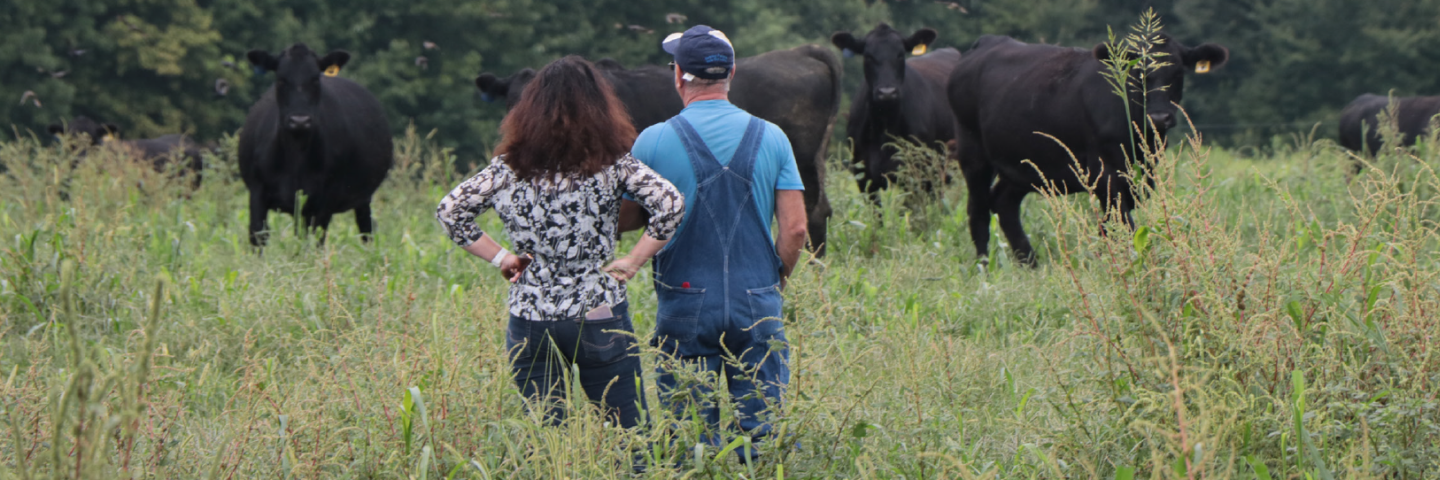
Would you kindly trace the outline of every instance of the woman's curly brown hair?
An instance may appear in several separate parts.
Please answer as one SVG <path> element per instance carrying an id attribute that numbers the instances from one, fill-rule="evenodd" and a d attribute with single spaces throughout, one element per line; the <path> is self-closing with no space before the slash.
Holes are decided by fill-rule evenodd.
<path id="1" fill-rule="evenodd" d="M 570 55 L 545 66 L 526 87 L 518 102 L 505 118 L 501 126 L 502 140 L 496 150 L 496 155 L 504 155 L 504 161 L 520 179 L 542 178 L 559 174 L 593 175 L 614 164 L 629 151 L 636 137 L 636 132 L 623 105 L 618 99 L 609 83 L 590 62 L 578 56 Z"/>

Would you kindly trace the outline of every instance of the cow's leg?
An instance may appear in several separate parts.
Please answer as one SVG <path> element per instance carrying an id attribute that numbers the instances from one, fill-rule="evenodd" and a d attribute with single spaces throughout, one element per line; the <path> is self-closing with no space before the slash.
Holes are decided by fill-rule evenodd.
<path id="1" fill-rule="evenodd" d="M 305 214 L 305 227 L 308 232 L 318 230 L 318 245 L 324 245 L 329 225 L 332 219 L 333 213 L 326 211 L 319 211 L 312 214 Z"/>
<path id="2" fill-rule="evenodd" d="M 256 248 L 262 247 L 266 244 L 268 237 L 268 229 L 266 222 L 268 211 L 263 199 L 263 191 L 261 187 L 255 186 L 250 189 L 250 212 L 249 233 L 250 243 Z"/>
<path id="3" fill-rule="evenodd" d="M 992 192 L 993 209 L 997 214 L 1000 226 L 1011 246 L 1015 254 L 1016 259 L 1022 264 L 1029 267 L 1035 267 L 1034 252 L 1021 223 L 1021 207 L 1024 197 L 1031 191 L 1028 186 L 1015 183 L 1001 178 Z"/>
<path id="4" fill-rule="evenodd" d="M 966 138 L 959 141 L 954 152 L 958 156 L 967 188 L 967 209 L 971 238 L 976 250 L 977 259 L 983 263 L 988 263 L 988 247 L 991 207 L 991 189 L 995 179 L 995 173 L 977 142 L 970 138 Z"/>
<path id="5" fill-rule="evenodd" d="M 373 234 L 373 220 L 369 199 L 363 204 L 354 209 L 357 227 L 361 235 L 362 242 L 369 242 Z"/>
<path id="6" fill-rule="evenodd" d="M 807 229 L 810 242 L 809 248 L 814 252 L 816 257 L 823 257 L 825 252 L 826 230 L 831 212 L 831 208 L 824 190 L 824 159 L 816 156 L 805 157 L 797 156 L 797 160 L 803 158 L 809 158 L 813 160 L 807 165 L 803 163 L 799 165 L 799 172 L 805 189 L 803 195 L 807 217 Z"/>
<path id="7" fill-rule="evenodd" d="M 828 196 L 822 188 L 818 193 L 817 205 L 809 211 L 807 227 L 812 249 L 817 258 L 823 258 L 826 253 L 828 242 L 828 221 L 833 212 Z"/>
<path id="8" fill-rule="evenodd" d="M 877 166 L 882 164 L 888 159 L 886 150 L 882 148 L 872 148 L 867 151 L 865 155 L 853 158 L 852 168 L 857 175 L 857 181 L 860 191 L 866 194 L 870 199 L 872 204 L 879 207 L 881 203 L 880 193 L 888 187 L 888 178 L 884 175 L 877 171 Z M 872 163 L 870 159 L 879 159 Z"/>
<path id="9" fill-rule="evenodd" d="M 1101 202 L 1104 216 L 1099 227 L 1101 236 L 1109 235 L 1105 223 L 1113 215 L 1117 216 L 1126 226 L 1133 230 L 1134 223 L 1130 213 L 1134 209 L 1135 197 L 1131 183 L 1120 172 L 1106 168 L 1098 176 L 1094 193 Z"/>

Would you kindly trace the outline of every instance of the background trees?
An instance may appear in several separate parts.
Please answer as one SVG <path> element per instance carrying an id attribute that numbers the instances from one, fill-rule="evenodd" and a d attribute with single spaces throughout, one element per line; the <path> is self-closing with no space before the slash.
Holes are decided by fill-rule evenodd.
<path id="1" fill-rule="evenodd" d="M 758 0 L 484 0 L 461 2 L 434 0 L 8 0 L 0 8 L 0 117 L 23 132 L 83 114 L 120 124 L 130 138 L 184 130 L 204 140 L 238 129 L 249 105 L 269 83 L 269 76 L 255 74 L 243 57 L 250 48 L 278 50 L 297 40 L 317 50 L 347 49 L 355 56 L 343 74 L 367 85 L 384 103 L 397 130 L 412 122 L 458 152 L 463 164 L 486 154 L 504 109 L 480 101 L 471 81 L 481 70 L 505 74 L 574 53 L 593 58 L 611 57 L 627 65 L 667 62 L 657 43 L 666 34 L 702 22 L 729 32 L 742 56 L 805 43 L 827 44 L 830 33 L 845 29 L 865 31 L 881 20 L 907 31 L 927 25 L 940 31 L 939 45 L 964 49 L 982 33 L 1006 34 L 1028 41 L 1087 47 L 1104 39 L 1109 26 L 1122 31 L 1144 8 L 1156 8 L 1172 33 L 1184 42 L 1218 41 L 1233 50 L 1230 66 L 1188 82 L 1186 107 L 1211 138 L 1230 145 L 1263 143 L 1276 134 L 1309 129 L 1315 122 L 1327 122 L 1320 132 L 1330 136 L 1337 113 L 1352 97 L 1365 92 L 1411 94 L 1439 93 L 1440 0 L 1212 0 L 1032 0 L 1026 1 L 936 0 L 773 2 Z M 847 82 L 853 87 L 860 77 L 858 61 L 848 61 Z M 218 79 L 231 87 L 224 96 L 215 91 Z"/>

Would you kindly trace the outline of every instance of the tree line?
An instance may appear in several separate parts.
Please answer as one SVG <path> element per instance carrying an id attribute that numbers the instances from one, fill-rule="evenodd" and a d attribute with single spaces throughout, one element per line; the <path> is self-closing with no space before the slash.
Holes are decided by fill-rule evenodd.
<path id="1" fill-rule="evenodd" d="M 1157 10 L 1171 35 L 1189 45 L 1211 40 L 1231 48 L 1231 63 L 1209 74 L 1192 76 L 1186 87 L 1185 106 L 1207 137 L 1228 145 L 1263 145 L 1275 135 L 1307 130 L 1320 121 L 1322 134 L 1333 137 L 1339 109 L 1360 93 L 1440 94 L 1440 0 L 1175 0 L 1143 1 L 1109 0 L 822 0 L 803 2 L 752 0 L 190 0 L 6 0 L 0 8 L 0 115 L 22 135 L 80 114 L 120 125 L 128 139 L 183 131 L 205 141 L 239 129 L 249 106 L 274 78 L 254 71 L 244 57 L 249 49 L 276 51 L 302 41 L 318 52 L 344 48 L 354 56 L 341 74 L 365 84 L 383 103 L 398 134 L 412 122 L 420 132 L 436 131 L 437 142 L 455 149 L 463 163 L 477 162 L 494 143 L 503 106 L 482 101 L 472 81 L 483 70 L 505 75 L 525 67 L 537 67 L 566 54 L 615 59 L 626 65 L 663 64 L 669 60 L 657 45 L 665 35 L 702 22 L 728 32 L 742 57 L 811 42 L 827 46 L 835 30 L 867 31 L 882 20 L 905 32 L 928 26 L 941 32 L 936 47 L 966 48 L 981 34 L 1005 34 L 1026 41 L 1089 48 L 1113 31 L 1121 35 L 1147 7 Z M 848 92 L 863 78 L 858 60 L 846 60 Z"/>

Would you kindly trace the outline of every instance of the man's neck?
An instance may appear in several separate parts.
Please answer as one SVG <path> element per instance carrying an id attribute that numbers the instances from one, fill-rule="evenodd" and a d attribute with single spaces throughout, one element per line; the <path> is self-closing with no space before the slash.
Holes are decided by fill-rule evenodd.
<path id="1" fill-rule="evenodd" d="M 728 100 L 728 93 L 721 91 L 723 92 L 710 92 L 700 93 L 693 95 L 688 95 L 682 99 L 685 106 L 687 107 L 695 102 L 713 100 Z"/>

